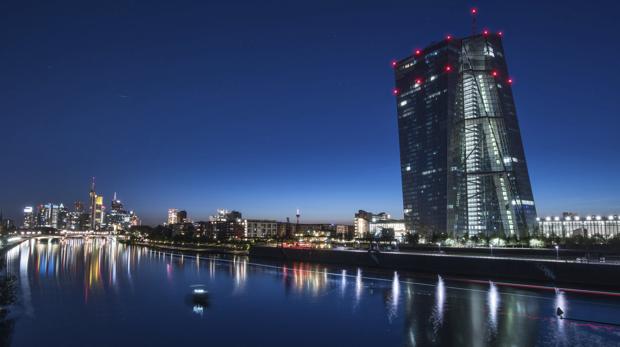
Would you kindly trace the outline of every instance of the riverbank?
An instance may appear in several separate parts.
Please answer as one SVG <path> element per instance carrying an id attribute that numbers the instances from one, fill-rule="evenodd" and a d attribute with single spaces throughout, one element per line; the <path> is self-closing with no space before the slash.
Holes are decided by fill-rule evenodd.
<path id="1" fill-rule="evenodd" d="M 497 280 L 514 280 L 557 285 L 573 285 L 589 287 L 620 288 L 620 265 L 601 263 L 582 263 L 565 260 L 533 259 L 484 256 L 440 254 L 419 253 L 411 252 L 371 252 L 360 250 L 332 250 L 310 249 L 283 248 L 264 246 L 253 246 L 249 253 L 251 257 L 267 258 L 288 261 L 315 262 L 350 266 L 357 266 L 423 273 L 429 273 L 450 276 L 474 277 L 480 279 Z"/>
<path id="2" fill-rule="evenodd" d="M 219 254 L 242 255 L 249 255 L 249 251 L 245 249 L 238 249 L 223 245 L 210 245 L 188 244 L 172 244 L 168 243 L 146 242 L 119 240 L 119 242 L 140 246 L 143 246 L 161 250 L 172 251 L 194 252 Z"/>

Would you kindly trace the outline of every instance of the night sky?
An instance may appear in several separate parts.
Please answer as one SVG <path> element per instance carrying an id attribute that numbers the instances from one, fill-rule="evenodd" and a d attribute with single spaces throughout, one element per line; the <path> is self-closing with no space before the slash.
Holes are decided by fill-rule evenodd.
<path id="1" fill-rule="evenodd" d="M 0 6 L 0 102 L 2 158 L 0 205 L 6 215 L 20 219 L 22 207 L 40 203 L 86 201 L 91 177 L 96 176 L 99 189 L 108 205 L 114 191 L 149 224 L 164 222 L 167 207 L 186 209 L 193 220 L 205 219 L 218 208 L 239 209 L 245 216 L 283 220 L 300 207 L 303 221 L 351 222 L 356 210 L 386 211 L 402 217 L 398 140 L 391 62 L 449 34 L 461 36 L 470 34 L 469 7 L 479 7 L 479 27 L 503 32 L 527 159 L 539 216 L 567 211 L 608 214 L 620 212 L 619 62 L 620 6 L 617 2 L 566 2 L 561 6 L 542 2 L 380 1 L 188 1 L 1 1 Z"/>

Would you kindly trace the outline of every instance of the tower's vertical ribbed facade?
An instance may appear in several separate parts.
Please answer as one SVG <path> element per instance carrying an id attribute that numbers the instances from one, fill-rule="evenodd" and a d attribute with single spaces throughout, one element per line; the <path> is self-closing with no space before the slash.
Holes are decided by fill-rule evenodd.
<path id="1" fill-rule="evenodd" d="M 500 34 L 483 34 L 460 39 L 448 39 L 418 51 L 413 55 L 394 64 L 396 79 L 395 95 L 397 102 L 404 212 L 407 229 L 427 236 L 445 234 L 453 237 L 481 235 L 487 236 L 520 237 L 534 230 L 536 213 L 512 93 Z"/>

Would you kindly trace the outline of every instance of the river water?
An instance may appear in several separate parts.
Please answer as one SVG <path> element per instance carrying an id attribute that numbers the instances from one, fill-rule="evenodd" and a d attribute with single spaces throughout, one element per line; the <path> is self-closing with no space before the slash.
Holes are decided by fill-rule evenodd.
<path id="1" fill-rule="evenodd" d="M 555 317 L 555 307 L 562 306 L 567 318 L 616 323 L 620 323 L 620 296 L 580 294 L 559 290 L 548 290 L 486 282 L 478 283 L 402 273 L 302 263 L 278 263 L 245 257 L 174 254 L 142 247 L 128 246 L 109 239 L 70 239 L 52 242 L 27 241 L 8 251 L 5 270 L 16 276 L 19 300 L 11 310 L 12 328 L 5 332 L 14 346 L 44 345 L 49 346 L 167 346 L 194 345 L 227 346 L 479 346 L 494 345 L 521 346 L 620 346 L 620 326 L 570 320 L 560 320 Z M 198 300 L 190 294 L 194 288 L 207 288 L 209 295 Z"/>

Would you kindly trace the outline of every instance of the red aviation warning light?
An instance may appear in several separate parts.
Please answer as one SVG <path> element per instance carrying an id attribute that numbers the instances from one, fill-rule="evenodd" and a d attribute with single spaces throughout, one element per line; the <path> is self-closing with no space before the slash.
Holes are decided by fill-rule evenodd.
<path id="1" fill-rule="evenodd" d="M 394 88 L 392 92 L 394 96 L 395 95 L 398 95 L 399 91 L 397 88 Z"/>
<path id="2" fill-rule="evenodd" d="M 446 37 L 446 40 L 450 41 L 452 39 L 452 35 L 448 34 Z"/>
<path id="3" fill-rule="evenodd" d="M 470 11 L 472 18 L 472 35 L 473 35 L 477 32 L 476 27 L 477 27 L 476 23 L 476 19 L 478 11 L 476 8 L 472 8 Z"/>
<path id="4" fill-rule="evenodd" d="M 419 78 L 415 80 L 415 84 L 418 85 L 422 84 L 422 79 Z"/>
<path id="5" fill-rule="evenodd" d="M 397 63 L 394 59 L 391 63 L 391 65 L 394 69 L 396 67 Z"/>
<path id="6" fill-rule="evenodd" d="M 444 69 L 446 72 L 450 72 L 452 71 L 452 67 L 450 65 L 446 65 Z"/>
<path id="7" fill-rule="evenodd" d="M 415 51 L 415 55 L 419 55 L 423 52 L 419 49 L 416 49 Z"/>
<path id="8" fill-rule="evenodd" d="M 489 30 L 486 30 L 486 28 L 483 32 L 484 35 L 487 36 L 489 35 Z"/>
<path id="9" fill-rule="evenodd" d="M 507 81 L 508 84 L 512 84 L 513 83 L 513 79 L 511 78 L 510 77 Z"/>
<path id="10" fill-rule="evenodd" d="M 500 74 L 495 70 L 493 70 L 491 74 L 492 74 L 493 77 L 496 77 Z"/>
<path id="11" fill-rule="evenodd" d="M 498 36 L 503 37 L 503 32 L 501 31 L 500 30 L 497 34 Z"/>

